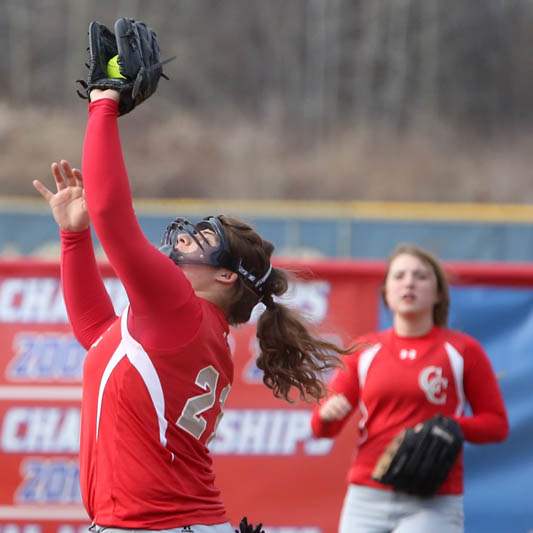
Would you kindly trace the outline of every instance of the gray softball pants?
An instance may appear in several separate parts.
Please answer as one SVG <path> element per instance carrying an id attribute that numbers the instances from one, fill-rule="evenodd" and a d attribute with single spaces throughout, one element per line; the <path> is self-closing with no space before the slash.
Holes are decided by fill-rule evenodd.
<path id="1" fill-rule="evenodd" d="M 464 533 L 463 497 L 459 495 L 445 495 L 424 499 L 414 496 L 357 485 L 349 485 L 340 517 L 339 533 Z"/>

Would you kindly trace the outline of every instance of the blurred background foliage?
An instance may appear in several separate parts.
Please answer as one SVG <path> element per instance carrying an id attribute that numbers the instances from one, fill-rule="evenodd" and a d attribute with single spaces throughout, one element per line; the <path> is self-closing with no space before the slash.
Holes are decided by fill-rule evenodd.
<path id="1" fill-rule="evenodd" d="M 121 118 L 125 151 L 135 195 L 149 197 L 283 198 L 347 200 L 422 200 L 526 203 L 533 201 L 530 173 L 533 163 L 532 121 L 533 111 L 533 2 L 524 0 L 160 0 L 0 0 L 0 79 L 0 194 L 34 195 L 30 182 L 34 177 L 47 178 L 49 162 L 64 157 L 79 165 L 87 104 L 76 96 L 75 79 L 84 78 L 88 22 L 95 19 L 111 27 L 119 15 L 145 20 L 159 35 L 163 57 L 178 55 L 165 69 L 171 80 L 162 80 L 157 94 L 130 115 Z"/>

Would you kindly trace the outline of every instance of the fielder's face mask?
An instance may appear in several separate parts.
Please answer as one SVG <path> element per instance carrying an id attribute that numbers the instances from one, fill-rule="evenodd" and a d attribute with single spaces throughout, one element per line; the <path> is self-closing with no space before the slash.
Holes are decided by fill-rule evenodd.
<path id="1" fill-rule="evenodd" d="M 212 216 L 202 219 L 197 225 L 184 218 L 177 218 L 169 224 L 161 242 L 160 251 L 172 259 L 177 265 L 188 264 L 201 264 L 225 268 L 236 273 L 255 293 L 261 299 L 264 293 L 264 285 L 272 270 L 271 264 L 264 275 L 260 277 L 247 270 L 242 264 L 242 258 L 237 258 L 232 256 L 222 223 L 217 217 Z M 181 252 L 177 247 L 179 236 L 184 234 L 188 235 L 197 245 L 196 250 L 189 252 Z M 215 236 L 214 243 L 212 238 L 205 235 L 206 230 Z"/>

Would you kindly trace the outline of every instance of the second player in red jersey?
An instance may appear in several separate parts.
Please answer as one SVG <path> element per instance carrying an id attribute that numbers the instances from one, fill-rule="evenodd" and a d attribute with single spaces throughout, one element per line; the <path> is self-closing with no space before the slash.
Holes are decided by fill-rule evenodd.
<path id="1" fill-rule="evenodd" d="M 345 368 L 337 372 L 330 385 L 331 395 L 313 414 L 312 427 L 316 437 L 335 437 L 354 413 L 358 414 L 360 440 L 348 476 L 349 487 L 340 523 L 340 532 L 408 531 L 412 533 L 441 532 L 455 533 L 463 530 L 462 494 L 463 490 L 463 464 L 462 455 L 435 497 L 427 499 L 392 492 L 389 488 L 372 479 L 372 473 L 378 459 L 391 440 L 403 430 L 439 414 L 453 418 L 460 426 L 466 440 L 475 443 L 501 442 L 508 434 L 508 421 L 501 394 L 489 360 L 480 344 L 468 335 L 446 328 L 449 302 L 448 285 L 440 265 L 430 254 L 414 246 L 404 246 L 397 249 L 390 260 L 384 288 L 384 300 L 393 313 L 393 327 L 386 331 L 372 333 L 358 340 L 359 349 L 345 360 Z M 471 414 L 466 413 L 467 404 L 471 409 Z"/>

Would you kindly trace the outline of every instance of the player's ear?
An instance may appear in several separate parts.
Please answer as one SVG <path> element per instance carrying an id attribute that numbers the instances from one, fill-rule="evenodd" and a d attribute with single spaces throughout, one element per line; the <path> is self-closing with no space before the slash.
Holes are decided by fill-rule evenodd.
<path id="1" fill-rule="evenodd" d="M 231 271 L 227 269 L 218 269 L 216 273 L 215 278 L 218 282 L 228 285 L 232 284 L 236 282 L 238 277 L 236 273 Z"/>

